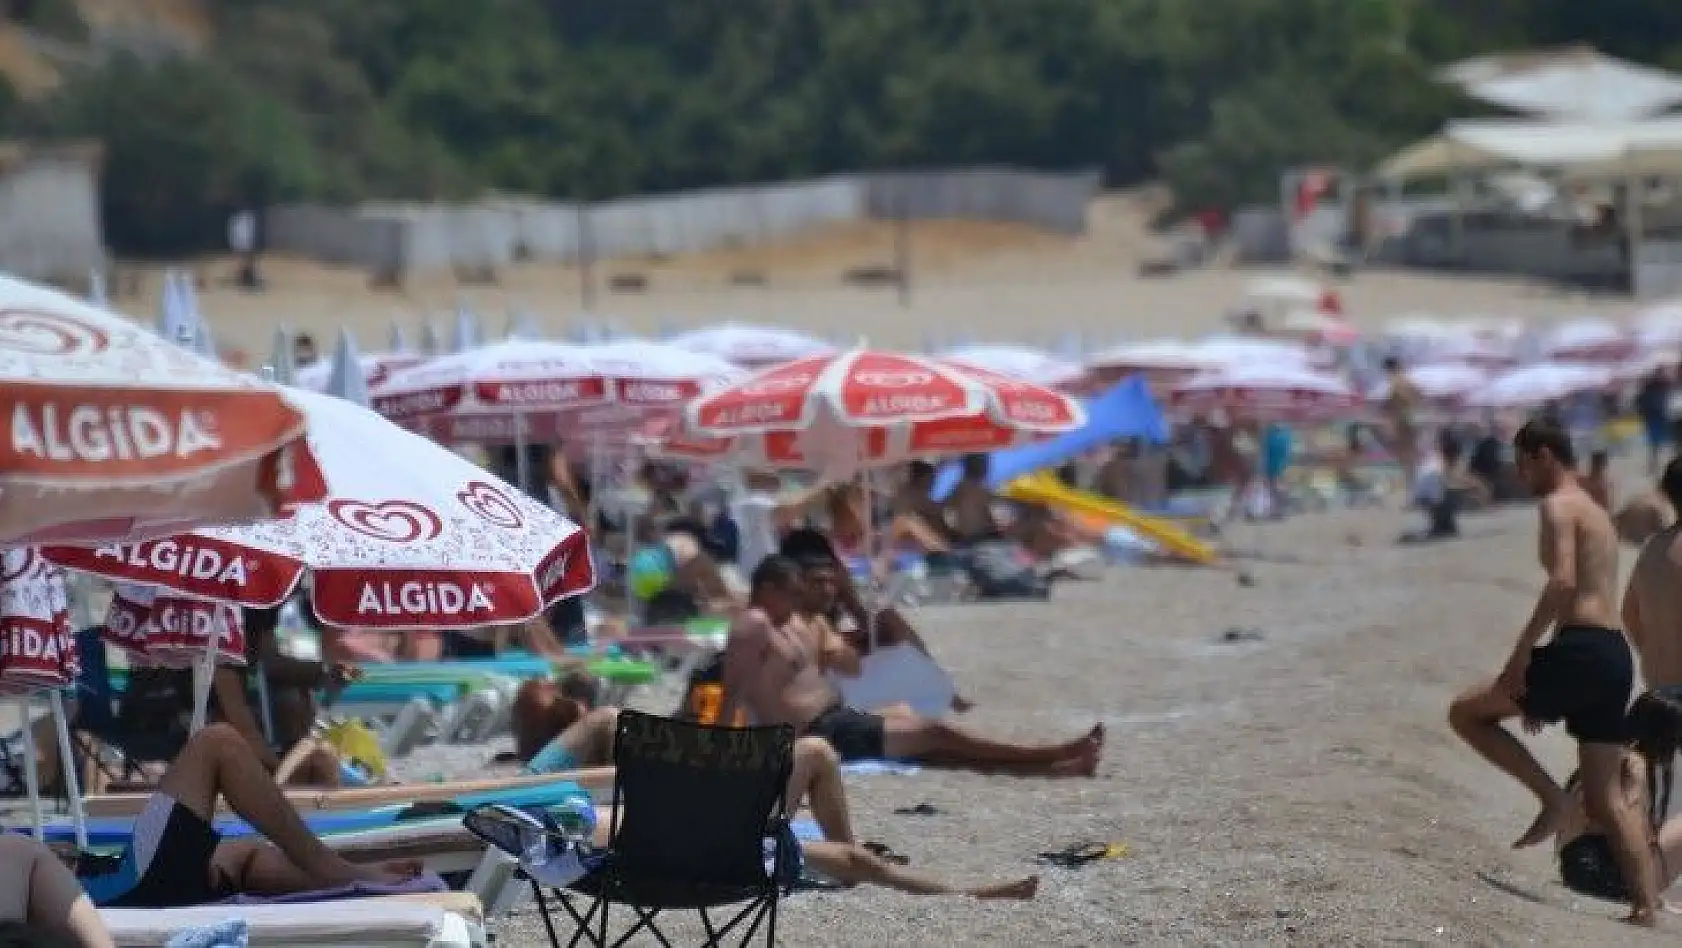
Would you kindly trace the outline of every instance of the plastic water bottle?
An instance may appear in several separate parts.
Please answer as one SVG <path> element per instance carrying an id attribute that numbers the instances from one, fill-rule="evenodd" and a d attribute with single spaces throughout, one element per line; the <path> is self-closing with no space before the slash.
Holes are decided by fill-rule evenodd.
<path id="1" fill-rule="evenodd" d="M 587 845 L 592 840 L 597 827 L 597 816 L 593 803 L 587 798 L 572 798 L 561 807 L 550 810 L 557 824 L 568 838 L 579 841 Z"/>

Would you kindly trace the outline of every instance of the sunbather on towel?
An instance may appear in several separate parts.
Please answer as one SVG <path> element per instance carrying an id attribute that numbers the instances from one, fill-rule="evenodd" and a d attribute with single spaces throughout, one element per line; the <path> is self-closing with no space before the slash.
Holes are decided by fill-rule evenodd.
<path id="1" fill-rule="evenodd" d="M 90 899 L 64 864 L 44 845 L 29 837 L 7 834 L 0 837 L 0 922 L 22 922 L 51 936 L 56 936 L 74 948 L 114 948 L 115 943 Z M 23 941 L 18 944 L 40 945 L 42 941 Z"/>
<path id="2" fill-rule="evenodd" d="M 239 732 L 225 724 L 212 724 L 191 737 L 134 823 L 133 836 L 118 870 L 81 879 L 96 904 L 115 907 L 172 908 L 212 902 L 235 894 L 278 895 L 363 883 L 399 884 L 419 874 L 422 865 L 412 860 L 365 866 L 349 862 L 328 848 L 308 828 Z M 213 826 L 218 795 L 225 798 L 232 810 L 258 830 L 263 837 L 222 841 Z"/>
<path id="3" fill-rule="evenodd" d="M 809 805 L 811 816 L 823 833 L 823 840 L 799 842 L 805 863 L 822 877 L 844 885 L 872 884 L 913 894 L 961 894 L 984 899 L 1032 899 L 1036 896 L 1039 880 L 1036 875 L 992 885 L 959 886 L 918 874 L 892 863 L 854 837 L 840 766 L 840 757 L 826 740 L 812 736 L 797 739 L 785 802 L 785 816 L 792 819 L 804 804 Z M 596 845 L 605 847 L 609 843 L 613 814 L 611 807 L 597 807 Z"/>
<path id="4" fill-rule="evenodd" d="M 837 688 L 825 675 L 826 668 L 845 670 L 851 648 L 837 636 L 802 620 L 796 612 L 803 596 L 801 571 L 796 563 L 778 555 L 765 559 L 753 573 L 750 608 L 733 622 L 724 655 L 724 702 L 719 719 L 731 721 L 739 708 L 745 708 L 758 724 L 789 723 L 803 735 L 825 737 L 844 760 L 891 758 L 919 760 L 925 765 L 1044 776 L 1094 776 L 1105 736 L 1101 723 L 1076 739 L 1054 745 L 1028 746 L 985 739 L 942 719 L 929 719 L 900 708 L 872 714 L 846 707 Z"/>

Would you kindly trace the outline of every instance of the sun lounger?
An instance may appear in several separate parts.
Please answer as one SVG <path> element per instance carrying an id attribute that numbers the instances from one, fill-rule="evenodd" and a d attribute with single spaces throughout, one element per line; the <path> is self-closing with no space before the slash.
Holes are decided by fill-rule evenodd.
<path id="1" fill-rule="evenodd" d="M 177 932 L 205 928 L 236 918 L 247 922 L 251 948 L 306 948 L 482 948 L 487 942 L 479 900 L 468 893 L 438 893 L 310 903 L 307 909 L 296 904 L 258 905 L 218 905 L 166 910 L 126 909 L 102 909 L 101 914 L 119 948 L 162 948 Z"/>
<path id="2" fill-rule="evenodd" d="M 445 801 L 481 794 L 573 783 L 597 796 L 612 787 L 613 767 L 597 767 L 544 775 L 518 775 L 476 780 L 332 790 L 288 789 L 285 794 L 300 812 L 368 809 L 393 804 Z M 92 794 L 85 799 L 88 816 L 136 816 L 143 810 L 150 794 L 146 793 Z"/>

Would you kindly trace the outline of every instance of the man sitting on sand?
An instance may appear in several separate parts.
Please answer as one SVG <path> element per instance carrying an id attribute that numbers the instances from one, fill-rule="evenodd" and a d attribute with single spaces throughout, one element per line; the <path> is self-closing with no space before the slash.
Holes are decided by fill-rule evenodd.
<path id="1" fill-rule="evenodd" d="M 109 907 L 172 908 L 213 902 L 238 894 L 274 896 L 364 883 L 390 885 L 403 883 L 421 873 L 421 865 L 411 860 L 364 866 L 344 860 L 313 834 L 237 730 L 225 724 L 211 724 L 191 737 L 134 823 L 133 835 L 118 870 L 80 880 L 96 904 Z M 218 796 L 263 836 L 223 841 L 213 826 Z"/>
<path id="2" fill-rule="evenodd" d="M 1682 686 L 1682 525 L 1671 523 L 1648 539 L 1642 547 L 1632 570 L 1622 605 L 1622 619 L 1639 661 L 1642 680 L 1651 688 Z M 1682 456 L 1667 462 L 1659 479 L 1659 491 L 1670 504 L 1682 503 Z"/>
<path id="3" fill-rule="evenodd" d="M 757 724 L 792 724 L 801 735 L 826 738 L 844 760 L 892 758 L 916 760 L 931 766 L 1048 776 L 1094 776 L 1105 736 L 1101 724 L 1075 740 L 1053 745 L 1027 746 L 983 739 L 943 719 L 931 719 L 897 709 L 873 714 L 846 707 L 833 683 L 824 674 L 826 666 L 841 667 L 851 649 L 836 635 L 802 621 L 796 613 L 802 597 L 800 568 L 793 562 L 780 556 L 767 558 L 753 571 L 749 608 L 733 622 L 725 650 L 721 720 L 732 721 L 738 707 L 746 708 Z"/>
<path id="4" fill-rule="evenodd" d="M 1501 722 L 1519 716 L 1533 734 L 1545 724 L 1563 720 L 1578 747 L 1584 806 L 1593 820 L 1613 830 L 1609 838 L 1625 878 L 1639 881 L 1628 922 L 1655 925 L 1658 894 L 1640 815 L 1627 809 L 1619 789 L 1625 739 L 1625 716 L 1635 680 L 1630 644 L 1616 627 L 1614 602 L 1618 545 L 1608 514 L 1577 485 L 1570 433 L 1556 420 L 1538 419 L 1527 423 L 1513 439 L 1520 471 L 1539 502 L 1541 563 L 1547 574 L 1546 585 L 1501 674 L 1454 699 L 1448 721 L 1455 731 L 1485 758 L 1532 790 L 1543 810 L 1514 847 L 1532 846 L 1556 835 L 1577 805 Z M 1545 645 L 1537 645 L 1551 630 L 1553 638 Z"/>

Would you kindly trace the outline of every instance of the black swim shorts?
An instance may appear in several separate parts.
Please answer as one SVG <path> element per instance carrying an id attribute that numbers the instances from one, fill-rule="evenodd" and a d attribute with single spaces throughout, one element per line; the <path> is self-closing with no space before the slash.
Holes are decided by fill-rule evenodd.
<path id="1" fill-rule="evenodd" d="M 1566 887 L 1579 894 L 1611 901 L 1629 902 L 1629 893 L 1620 872 L 1608 838 L 1601 833 L 1590 833 L 1579 836 L 1562 846 L 1559 853 L 1561 879 Z"/>
<path id="2" fill-rule="evenodd" d="M 885 724 L 882 717 L 838 704 L 818 715 L 808 725 L 804 734 L 823 738 L 829 742 L 843 761 L 882 759 L 885 755 Z"/>
<path id="3" fill-rule="evenodd" d="M 1625 720 L 1634 682 L 1634 664 L 1629 646 L 1621 631 L 1601 627 L 1574 625 L 1561 627 L 1549 643 L 1533 650 L 1526 676 L 1525 694 L 1519 704 L 1526 716 L 1547 722 L 1564 721 L 1568 733 L 1581 743 L 1622 744 L 1625 739 Z"/>
<path id="4" fill-rule="evenodd" d="M 203 818 L 165 794 L 155 793 L 135 822 L 131 844 L 137 878 L 134 886 L 121 896 L 108 904 L 112 907 L 139 908 L 173 908 L 204 904 L 224 898 L 230 894 L 212 881 L 212 863 L 220 838 L 214 827 Z"/>

